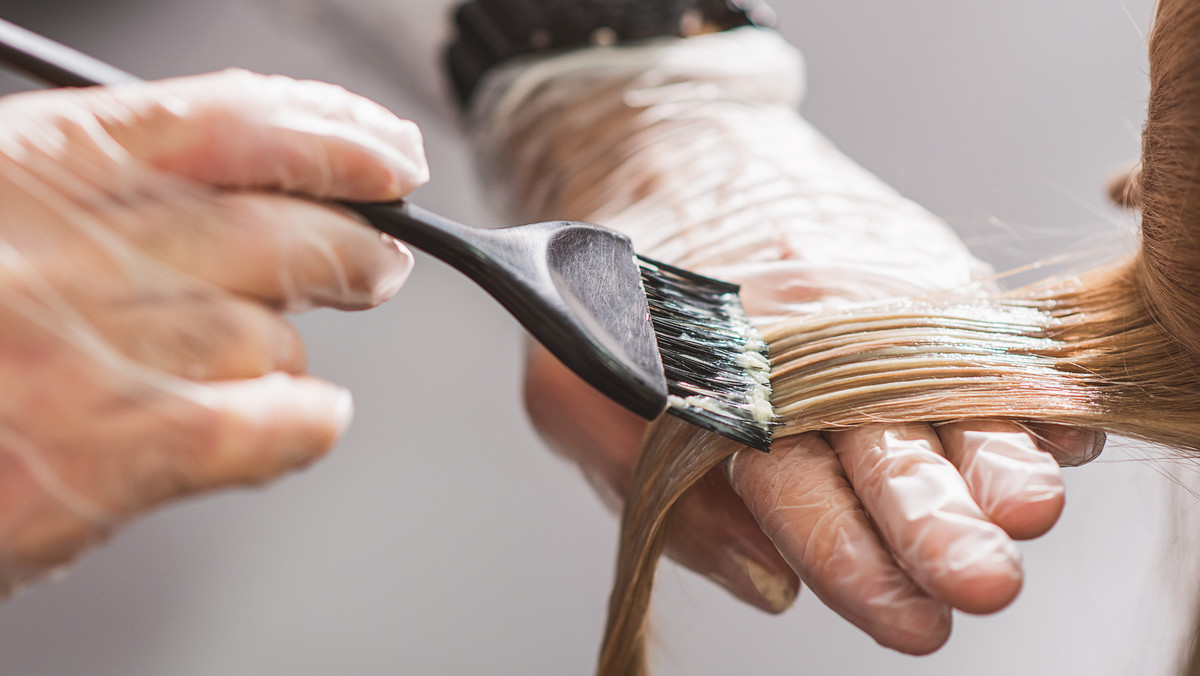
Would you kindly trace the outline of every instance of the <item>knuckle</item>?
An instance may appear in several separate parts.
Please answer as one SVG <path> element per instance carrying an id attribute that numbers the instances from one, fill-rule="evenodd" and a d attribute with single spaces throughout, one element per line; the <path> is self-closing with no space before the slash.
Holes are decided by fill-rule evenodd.
<path id="1" fill-rule="evenodd" d="M 305 103 L 315 111 L 324 113 L 328 116 L 335 117 L 334 112 L 344 109 L 352 102 L 363 98 L 340 85 L 317 80 L 306 79 L 304 80 L 290 80 L 290 87 L 300 102 Z"/>
<path id="2" fill-rule="evenodd" d="M 297 81 L 298 84 L 311 90 L 313 93 L 333 97 L 346 97 L 359 98 L 359 96 L 351 92 L 341 85 L 322 81 L 309 79 L 305 80 Z"/>
<path id="3" fill-rule="evenodd" d="M 198 107 L 211 115 L 223 115 L 234 117 L 244 113 L 249 107 L 242 103 L 248 98 L 252 100 L 261 98 L 269 92 L 269 77 L 243 68 L 233 67 L 196 77 L 185 90 Z"/>
<path id="4" fill-rule="evenodd" d="M 411 142 L 416 147 L 423 147 L 423 134 L 416 122 L 408 119 L 398 119 L 397 126 L 398 133 Z"/>
<path id="5" fill-rule="evenodd" d="M 150 506 L 199 492 L 204 486 L 204 468 L 209 465 L 220 434 L 219 417 L 216 411 L 204 406 L 191 406 L 185 415 L 186 423 L 172 428 L 173 432 L 142 448 L 134 462 L 135 482 L 138 496 L 143 506 Z"/>
<path id="6" fill-rule="evenodd" d="M 226 125 L 242 122 L 269 119 L 269 111 L 275 108 L 279 100 L 279 90 L 295 82 L 290 78 L 280 75 L 267 75 L 240 68 L 230 68 L 200 77 L 190 92 L 191 106 L 200 116 L 203 122 L 215 129 L 222 129 Z"/>
<path id="7" fill-rule="evenodd" d="M 278 369 L 295 371 L 303 368 L 305 361 L 303 344 L 294 328 L 281 318 L 257 307 L 240 305 L 238 301 L 219 295 L 203 295 L 196 299 L 177 299 L 179 313 L 176 318 L 150 323 L 140 329 L 135 344 L 135 356 L 149 365 L 162 368 L 193 381 L 242 377 L 255 377 Z"/>
<path id="8" fill-rule="evenodd" d="M 249 80 L 263 76 L 247 69 L 240 67 L 227 67 L 216 73 L 215 77 L 224 78 L 232 81 L 239 80 Z"/>
<path id="9" fill-rule="evenodd" d="M 205 488 L 214 488 L 238 485 L 261 485 L 277 474 L 271 463 L 262 461 L 263 454 L 255 452 L 264 447 L 268 434 L 266 426 L 234 411 L 210 408 L 198 418 L 198 428 L 202 426 L 203 430 L 191 450 L 192 473 L 185 475 L 190 478 L 200 477 Z"/>
<path id="10" fill-rule="evenodd" d="M 139 468 L 135 483 L 140 502 L 147 507 L 196 493 L 201 489 L 198 478 L 191 467 L 202 461 L 199 446 L 193 447 L 189 442 L 189 447 L 179 448 L 173 457 L 161 458 L 145 463 Z"/>
<path id="11" fill-rule="evenodd" d="M 248 333 L 238 318 L 229 316 L 215 308 L 204 307 L 195 309 L 190 321 L 174 323 L 166 327 L 165 334 L 158 341 L 162 348 L 169 351 L 168 359 L 174 361 L 180 374 L 194 380 L 202 380 L 220 373 L 222 364 L 230 359 L 229 355 L 243 352 L 249 347 Z"/>
<path id="12" fill-rule="evenodd" d="M 240 67 L 229 67 L 211 75 L 221 86 L 232 86 L 241 89 L 256 90 L 262 85 L 270 82 L 271 78 L 281 76 L 268 76 Z"/>

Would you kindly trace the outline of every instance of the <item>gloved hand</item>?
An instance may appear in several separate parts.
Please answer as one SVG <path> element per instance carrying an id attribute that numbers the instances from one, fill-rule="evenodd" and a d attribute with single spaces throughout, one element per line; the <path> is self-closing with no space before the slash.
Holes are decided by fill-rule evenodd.
<path id="1" fill-rule="evenodd" d="M 770 32 L 750 29 L 651 46 L 584 51 L 499 73 L 474 109 L 482 155 L 493 163 L 492 177 L 522 217 L 587 219 L 626 231 L 642 254 L 741 284 L 746 311 L 768 324 L 772 317 L 842 308 L 856 303 L 941 292 L 974 298 L 987 290 L 990 271 L 970 255 L 948 227 L 843 157 L 795 113 L 800 81 L 799 55 Z M 951 607 L 977 613 L 996 611 L 1016 597 L 1023 576 L 1014 539 L 1038 537 L 1055 523 L 1065 502 L 1059 466 L 1086 463 L 1102 449 L 1103 434 L 1054 426 L 1029 429 L 1007 422 L 966 422 L 941 425 L 880 426 L 778 439 L 769 455 L 746 449 L 695 486 L 681 500 L 666 553 L 756 606 L 776 613 L 790 606 L 802 580 L 831 607 L 888 647 L 915 654 L 934 651 L 949 637 Z M 626 496 L 646 424 L 584 384 L 538 347 L 529 357 L 525 391 L 527 407 L 540 433 L 555 450 L 578 463 L 603 498 L 616 509 Z M 521 158 L 518 167 L 497 171 L 505 158 Z"/>
<path id="2" fill-rule="evenodd" d="M 0 98 L 0 590 L 2 594 L 68 561 L 133 515 L 165 501 L 222 487 L 261 483 L 308 464 L 326 452 L 351 421 L 350 392 L 305 374 L 304 345 L 280 311 L 318 306 L 357 309 L 381 304 L 396 292 L 412 268 L 411 253 L 344 211 L 309 199 L 396 200 L 428 179 L 419 130 L 375 104 L 332 85 L 229 71 L 217 74 L 105 88 L 27 93 Z"/>

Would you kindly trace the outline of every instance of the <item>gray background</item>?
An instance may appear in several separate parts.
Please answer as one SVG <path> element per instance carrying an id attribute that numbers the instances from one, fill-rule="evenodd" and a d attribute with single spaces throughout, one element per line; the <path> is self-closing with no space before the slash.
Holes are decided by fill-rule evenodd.
<path id="1" fill-rule="evenodd" d="M 615 524 L 574 471 L 542 448 L 517 403 L 521 337 L 514 323 L 477 290 L 440 263 L 422 257 L 408 287 L 387 307 L 360 315 L 315 312 L 298 320 L 309 342 L 313 370 L 355 390 L 358 419 L 334 455 L 309 471 L 264 490 L 233 492 L 177 505 L 140 520 L 56 584 L 39 587 L 0 608 L 0 675 L 454 674 L 588 674 L 600 632 L 616 537 Z M 1108 253 L 1126 248 L 1133 221 L 1105 205 L 1101 187 L 1114 166 L 1136 155 L 1145 97 L 1144 33 L 1151 13 L 1151 0 L 1012 0 L 1003 3 L 936 0 L 775 0 L 783 32 L 806 51 L 811 79 L 805 113 L 852 156 L 953 223 L 982 255 L 1003 269 L 1060 252 Z M 1068 508 L 1056 531 L 1025 545 L 1027 588 L 1013 607 L 987 619 L 959 616 L 949 645 L 931 658 L 910 658 L 881 648 L 805 593 L 787 615 L 776 619 L 742 607 L 709 584 L 669 565 L 661 569 L 656 628 L 662 674 L 1165 674 L 1171 669 L 1187 598 L 1185 576 L 1165 559 L 1195 561 L 1175 537 L 1176 510 L 1195 511 L 1195 501 L 1166 476 L 1172 465 L 1134 460 L 1158 455 L 1153 450 L 1113 446 L 1099 462 L 1068 472 Z M 1 13 L 150 78 L 234 66 L 336 81 L 417 120 L 425 130 L 434 181 L 417 194 L 423 205 L 464 220 L 492 226 L 454 121 L 435 84 L 433 53 L 443 28 L 443 2 L 364 0 L 369 36 L 346 43 L 347 25 L 328 14 L 246 0 L 0 1 Z M 21 82 L 5 77 L 0 87 L 15 91 Z"/>

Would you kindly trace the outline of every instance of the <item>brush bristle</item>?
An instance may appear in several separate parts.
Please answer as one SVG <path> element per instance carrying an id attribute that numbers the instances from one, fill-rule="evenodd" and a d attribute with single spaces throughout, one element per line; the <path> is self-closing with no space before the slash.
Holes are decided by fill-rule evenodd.
<path id="1" fill-rule="evenodd" d="M 670 413 L 691 423 L 763 451 L 769 450 L 774 413 L 770 403 L 769 363 L 766 343 L 748 321 L 738 296 L 739 287 L 651 260 L 639 257 L 643 282 L 668 384 Z"/>

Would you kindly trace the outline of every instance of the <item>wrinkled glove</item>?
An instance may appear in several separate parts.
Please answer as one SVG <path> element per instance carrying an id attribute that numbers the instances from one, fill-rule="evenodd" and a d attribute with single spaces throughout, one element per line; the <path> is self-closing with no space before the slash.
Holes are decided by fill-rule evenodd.
<path id="1" fill-rule="evenodd" d="M 412 265 L 410 252 L 347 213 L 312 199 L 396 200 L 428 179 L 419 131 L 377 105 L 331 85 L 230 71 L 218 74 L 105 88 L 27 93 L 0 98 L 0 591 L 5 592 L 67 562 L 136 513 L 168 500 L 221 487 L 261 483 L 313 461 L 328 450 L 352 419 L 352 401 L 348 391 L 305 374 L 305 353 L 299 334 L 279 313 L 321 305 L 354 310 L 379 304 L 398 291 Z"/>
<path id="2" fill-rule="evenodd" d="M 755 28 L 646 46 L 587 50 L 509 68 L 491 76 L 473 110 L 480 153 L 492 183 L 520 219 L 567 218 L 595 221 L 629 233 L 642 254 L 740 284 L 747 311 L 765 325 L 782 316 L 831 310 L 894 297 L 946 294 L 969 299 L 990 291 L 990 270 L 973 257 L 945 224 L 846 159 L 794 112 L 801 93 L 801 57 L 775 34 Z M 1056 522 L 1065 501 L 1059 466 L 1085 463 L 1101 451 L 1104 435 L 1060 426 L 1027 427 L 1000 421 L 870 427 L 777 439 L 770 455 L 745 449 L 694 487 L 680 502 L 666 553 L 756 606 L 776 613 L 790 606 L 802 579 L 828 605 L 886 646 L 917 655 L 936 650 L 949 636 L 952 607 L 975 613 L 995 612 L 1013 600 L 1023 581 L 1019 554 L 1012 540 L 1040 536 Z M 577 379 L 539 347 L 531 349 L 525 389 L 526 406 L 543 437 L 556 451 L 575 461 L 610 506 L 620 507 L 630 483 L 646 425 Z"/>

